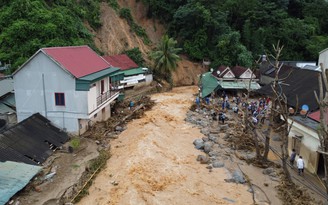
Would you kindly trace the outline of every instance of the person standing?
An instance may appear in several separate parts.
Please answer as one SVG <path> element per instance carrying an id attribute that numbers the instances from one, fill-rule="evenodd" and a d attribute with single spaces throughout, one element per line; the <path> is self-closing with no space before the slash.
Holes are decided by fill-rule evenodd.
<path id="1" fill-rule="evenodd" d="M 226 117 L 225 114 L 226 113 L 222 113 L 221 119 L 222 123 L 223 125 Z"/>
<path id="2" fill-rule="evenodd" d="M 290 162 L 292 169 L 294 166 L 295 159 L 296 157 L 296 153 L 295 149 L 292 149 L 292 152 L 290 158 Z"/>
<path id="3" fill-rule="evenodd" d="M 200 99 L 198 95 L 196 98 L 196 103 L 198 110 L 200 106 Z"/>
<path id="4" fill-rule="evenodd" d="M 302 156 L 299 156 L 298 160 L 297 161 L 298 174 L 300 175 L 304 175 L 304 166 L 305 168 L 304 163 L 304 159 L 303 161 Z"/>

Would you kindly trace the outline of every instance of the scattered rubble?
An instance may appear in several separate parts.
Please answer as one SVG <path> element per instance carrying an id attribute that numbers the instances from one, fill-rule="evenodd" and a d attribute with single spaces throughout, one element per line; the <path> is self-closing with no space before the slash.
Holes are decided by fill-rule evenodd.
<path id="1" fill-rule="evenodd" d="M 211 108 L 207 107 L 203 107 L 199 109 L 193 105 L 184 120 L 199 127 L 201 133 L 205 136 L 200 139 L 195 139 L 193 143 L 196 149 L 202 150 L 205 155 L 198 155 L 197 160 L 206 165 L 206 167 L 211 172 L 213 168 L 220 168 L 224 167 L 228 172 L 232 173 L 230 178 L 224 180 L 227 182 L 240 183 L 247 183 L 243 173 L 240 169 L 229 170 L 231 166 L 225 166 L 226 163 L 231 165 L 231 161 L 234 157 L 252 164 L 263 169 L 262 173 L 268 176 L 268 179 L 272 181 L 281 183 L 277 188 L 282 198 L 283 204 L 295 204 L 299 205 L 308 204 L 312 204 L 316 201 L 313 200 L 298 187 L 295 184 L 291 185 L 286 184 L 281 178 L 281 174 L 277 172 L 281 165 L 270 162 L 266 164 L 260 164 L 256 158 L 254 138 L 253 138 L 252 133 L 245 133 L 243 130 L 244 128 L 241 123 L 241 118 L 233 113 L 228 111 L 226 112 L 227 118 L 224 125 L 222 124 L 211 117 Z M 252 185 L 256 187 L 256 194 L 251 187 L 251 189 L 254 195 L 257 195 L 258 203 L 268 204 L 269 200 L 260 185 Z M 281 140 L 278 132 L 272 139 L 273 141 L 277 141 Z M 265 182 L 261 185 L 265 187 L 270 186 L 270 183 Z M 266 130 L 262 130 L 263 133 L 268 134 Z M 263 149 L 263 145 L 260 145 L 261 152 Z M 258 196 L 261 191 L 263 196 Z"/>

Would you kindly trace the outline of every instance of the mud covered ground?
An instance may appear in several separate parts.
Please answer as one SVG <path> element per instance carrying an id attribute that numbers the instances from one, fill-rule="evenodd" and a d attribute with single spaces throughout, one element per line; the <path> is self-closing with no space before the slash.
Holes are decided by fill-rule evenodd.
<path id="1" fill-rule="evenodd" d="M 119 138 L 111 142 L 111 158 L 108 160 L 106 168 L 100 172 L 89 190 L 89 195 L 83 198 L 78 204 L 183 204 L 231 204 L 233 200 L 235 204 L 253 204 L 252 195 L 248 190 L 248 186 L 239 184 L 225 182 L 224 179 L 228 178 L 228 173 L 226 169 L 216 169 L 211 172 L 203 165 L 196 161 L 197 155 L 201 154 L 201 151 L 195 149 L 192 143 L 196 138 L 202 138 L 203 136 L 198 128 L 189 123 L 185 122 L 186 114 L 194 100 L 194 95 L 197 91 L 197 87 L 183 87 L 176 88 L 171 92 L 155 94 L 150 97 L 156 102 L 155 106 L 140 119 L 134 120 L 127 125 L 127 129 L 120 134 Z"/>

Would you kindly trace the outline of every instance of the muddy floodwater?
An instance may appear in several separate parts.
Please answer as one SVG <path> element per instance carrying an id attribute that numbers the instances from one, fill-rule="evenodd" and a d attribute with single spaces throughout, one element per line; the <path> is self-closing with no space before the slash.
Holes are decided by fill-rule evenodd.
<path id="1" fill-rule="evenodd" d="M 170 92 L 155 94 L 151 97 L 157 104 L 151 110 L 146 112 L 144 116 L 140 119 L 133 120 L 127 125 L 127 129 L 120 134 L 119 138 L 111 142 L 111 157 L 108 161 L 106 166 L 97 176 L 89 190 L 89 195 L 85 196 L 78 204 L 82 205 L 129 204 L 141 205 L 145 204 L 154 205 L 158 204 L 169 205 L 176 204 L 180 205 L 187 204 L 207 205 L 228 204 L 253 204 L 252 194 L 247 191 L 248 187 L 245 185 L 224 182 L 224 179 L 228 178 L 229 172 L 224 168 L 219 168 L 215 169 L 211 172 L 202 164 L 196 161 L 197 155 L 202 154 L 202 152 L 194 148 L 193 141 L 198 138 L 202 138 L 203 136 L 198 128 L 184 121 L 187 112 L 190 106 L 194 101 L 197 87 L 179 87 Z"/>

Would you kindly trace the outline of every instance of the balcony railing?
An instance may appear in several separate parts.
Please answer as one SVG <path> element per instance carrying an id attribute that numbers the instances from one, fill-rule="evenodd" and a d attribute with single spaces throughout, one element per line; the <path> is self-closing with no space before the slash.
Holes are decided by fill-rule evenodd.
<path id="1" fill-rule="evenodd" d="M 116 94 L 119 92 L 117 91 L 110 90 L 97 97 L 97 106 L 99 106 L 104 102 L 111 98 Z"/>

